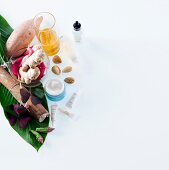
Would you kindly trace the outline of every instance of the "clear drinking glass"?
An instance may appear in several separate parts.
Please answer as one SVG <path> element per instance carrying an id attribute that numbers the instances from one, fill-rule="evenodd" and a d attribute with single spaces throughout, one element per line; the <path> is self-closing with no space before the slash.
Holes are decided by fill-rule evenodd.
<path id="1" fill-rule="evenodd" d="M 60 49 L 60 46 L 59 39 L 55 31 L 54 30 L 55 25 L 56 21 L 54 16 L 51 13 L 47 12 L 39 12 L 34 18 L 34 27 L 36 34 L 37 37 L 42 46 L 43 49 L 48 56 L 52 56 L 58 53 Z M 40 20 L 41 22 L 40 27 L 39 24 Z"/>

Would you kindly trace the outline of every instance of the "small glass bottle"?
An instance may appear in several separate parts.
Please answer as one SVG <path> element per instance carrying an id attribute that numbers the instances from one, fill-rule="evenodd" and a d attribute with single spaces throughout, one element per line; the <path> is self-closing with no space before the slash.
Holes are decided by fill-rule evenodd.
<path id="1" fill-rule="evenodd" d="M 74 39 L 76 42 L 80 42 L 82 38 L 82 32 L 81 25 L 77 20 L 73 25 L 73 33 Z"/>

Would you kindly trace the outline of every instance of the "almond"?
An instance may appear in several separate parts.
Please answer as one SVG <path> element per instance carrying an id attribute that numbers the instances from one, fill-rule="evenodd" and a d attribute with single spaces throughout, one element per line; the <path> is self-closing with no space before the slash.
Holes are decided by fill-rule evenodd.
<path id="1" fill-rule="evenodd" d="M 72 71 L 72 67 L 70 66 L 66 66 L 62 71 L 63 73 L 67 73 Z"/>
<path id="2" fill-rule="evenodd" d="M 55 74 L 59 75 L 61 72 L 60 68 L 57 66 L 53 66 L 52 68 L 52 72 Z"/>
<path id="3" fill-rule="evenodd" d="M 52 61 L 56 64 L 58 64 L 62 63 L 62 62 L 61 58 L 57 55 L 54 56 Z"/>
<path id="4" fill-rule="evenodd" d="M 65 82 L 69 84 L 73 84 L 75 81 L 76 80 L 72 77 L 68 77 L 64 79 Z"/>

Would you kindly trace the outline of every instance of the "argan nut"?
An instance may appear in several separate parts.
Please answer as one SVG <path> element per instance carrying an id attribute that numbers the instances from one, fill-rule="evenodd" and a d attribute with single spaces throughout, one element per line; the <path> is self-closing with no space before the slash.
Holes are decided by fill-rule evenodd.
<path id="1" fill-rule="evenodd" d="M 57 66 L 53 66 L 52 68 L 52 72 L 55 74 L 59 75 L 61 72 L 60 68 Z"/>
<path id="2" fill-rule="evenodd" d="M 66 66 L 62 71 L 63 73 L 67 73 L 72 71 L 72 67 L 70 66 Z"/>
<path id="3" fill-rule="evenodd" d="M 65 82 L 69 84 L 73 84 L 75 81 L 76 80 L 72 77 L 68 77 L 64 79 Z"/>
<path id="4" fill-rule="evenodd" d="M 62 61 L 61 58 L 57 55 L 55 55 L 52 60 L 55 64 L 59 64 L 63 62 Z"/>

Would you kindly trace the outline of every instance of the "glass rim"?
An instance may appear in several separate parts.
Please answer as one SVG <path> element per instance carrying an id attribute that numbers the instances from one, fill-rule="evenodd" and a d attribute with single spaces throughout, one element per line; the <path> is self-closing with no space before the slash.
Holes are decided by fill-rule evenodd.
<path id="1" fill-rule="evenodd" d="M 48 28 L 52 29 L 55 25 L 56 21 L 56 20 L 54 15 L 49 12 L 40 12 L 38 13 L 37 13 L 33 19 L 33 25 L 35 29 L 39 29 L 36 27 L 35 20 L 36 19 L 37 19 L 40 14 L 46 14 L 50 15 L 53 19 L 54 22 L 52 26 Z M 42 17 L 43 17 L 43 16 L 42 15 Z M 42 21 L 43 23 L 43 20 Z"/>

